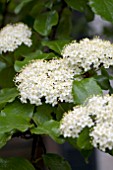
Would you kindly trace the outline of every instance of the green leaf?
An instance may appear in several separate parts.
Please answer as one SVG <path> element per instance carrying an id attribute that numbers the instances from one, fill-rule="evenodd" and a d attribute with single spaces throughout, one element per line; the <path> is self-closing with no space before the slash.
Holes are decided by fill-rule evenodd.
<path id="1" fill-rule="evenodd" d="M 24 116 L 20 115 L 16 115 L 12 113 L 6 115 L 6 114 L 1 113 L 0 118 L 0 132 L 4 133 L 11 132 L 11 131 L 14 132 L 16 130 L 23 132 L 24 132 L 33 125 L 30 124 L 30 118 L 24 118 Z"/>
<path id="2" fill-rule="evenodd" d="M 41 1 L 37 1 L 37 3 L 35 3 L 35 5 L 31 8 L 30 15 L 35 18 L 42 12 L 45 7 L 45 4 L 46 0 L 43 0 L 43 4 Z"/>
<path id="3" fill-rule="evenodd" d="M 43 1 L 37 1 L 37 3 L 35 3 L 35 4 L 31 10 L 30 13 L 31 16 L 35 18 L 40 14 L 38 13 L 42 13 L 41 12 L 44 8 L 45 3 L 44 5 L 45 1 L 45 0 L 44 1 L 44 3 L 41 2 Z"/>
<path id="4" fill-rule="evenodd" d="M 100 87 L 104 90 L 109 90 L 110 86 L 109 78 L 102 75 L 98 75 L 96 76 L 95 77 L 95 78 Z"/>
<path id="5" fill-rule="evenodd" d="M 65 44 L 69 43 L 69 40 L 55 40 L 53 41 L 42 41 L 42 45 L 45 46 L 49 47 L 50 49 L 58 53 L 59 54 L 61 54 L 62 49 Z"/>
<path id="6" fill-rule="evenodd" d="M 24 60 L 22 61 L 15 61 L 14 68 L 16 72 L 19 72 L 22 68 L 24 66 L 30 62 L 25 60 Z"/>
<path id="7" fill-rule="evenodd" d="M 77 143 L 77 148 L 80 152 L 84 158 L 86 162 L 87 163 L 88 163 L 88 159 L 91 154 L 93 150 L 93 147 L 91 143 L 91 139 L 89 135 L 89 128 L 87 127 L 85 128 L 84 128 L 77 139 L 76 145 Z"/>
<path id="8" fill-rule="evenodd" d="M 12 66 L 14 61 L 14 58 L 12 57 L 12 53 L 8 53 L 8 55 L 6 55 L 0 54 L 0 61 L 4 62 L 7 66 L 8 67 Z M 4 66 L 4 68 L 5 68 L 5 67 Z"/>
<path id="9" fill-rule="evenodd" d="M 101 67 L 101 74 L 106 77 L 109 78 L 109 73 L 107 69 L 103 67 Z"/>
<path id="10" fill-rule="evenodd" d="M 41 124 L 45 122 L 50 120 L 51 118 L 52 120 L 52 116 L 51 115 L 54 109 L 51 105 L 43 103 L 45 104 L 42 105 L 37 107 L 36 111 L 33 118 L 34 122 L 38 125 L 39 124 Z"/>
<path id="11" fill-rule="evenodd" d="M 51 53 L 43 53 L 38 55 L 36 59 L 42 59 L 49 60 L 47 59 L 57 58 L 57 57 L 54 53 L 50 52 Z"/>
<path id="12" fill-rule="evenodd" d="M 15 99 L 18 95 L 19 94 L 16 88 L 5 88 L 1 90 L 0 93 L 0 104 L 3 104 L 9 102 L 9 103 L 14 101 Z"/>
<path id="13" fill-rule="evenodd" d="M 86 18 L 88 22 L 90 22 L 94 19 L 94 15 L 95 16 L 93 11 L 92 11 L 91 7 L 87 5 L 85 10 L 84 13 Z"/>
<path id="14" fill-rule="evenodd" d="M 56 118 L 59 122 L 60 121 L 64 113 L 67 112 L 73 108 L 74 104 L 72 103 L 59 103 L 58 106 L 54 112 L 56 113 Z"/>
<path id="15" fill-rule="evenodd" d="M 77 1 L 71 0 L 65 0 L 66 2 L 71 8 L 81 12 L 84 12 L 86 18 L 88 22 L 93 20 L 94 18 L 94 14 L 91 8 L 88 3 L 88 0 L 81 0 Z"/>
<path id="16" fill-rule="evenodd" d="M 29 55 L 29 57 L 31 53 L 31 57 L 33 55 L 35 55 L 35 53 L 36 53 L 41 50 L 36 50 L 35 52 L 31 52 L 34 51 L 33 45 L 34 47 L 34 40 L 33 43 L 31 47 L 29 47 L 23 44 L 17 48 L 14 52 L 14 61 L 19 59 L 22 60 L 22 57 Z M 32 36 L 32 40 L 34 38 L 33 35 L 34 37 L 34 33 Z M 36 36 L 35 35 L 35 37 L 36 37 Z M 13 63 L 14 65 L 14 62 Z"/>
<path id="17" fill-rule="evenodd" d="M 97 84 L 95 79 L 93 78 L 86 78 L 80 81 L 75 80 L 73 83 L 72 92 L 74 100 L 74 103 L 77 104 L 83 104 L 86 99 L 87 98 L 93 95 L 103 94 L 102 93 L 102 91 L 98 84 Z"/>
<path id="18" fill-rule="evenodd" d="M 51 1 L 45 0 L 43 0 L 43 4 L 42 1 L 37 1 L 32 9 L 31 8 L 30 15 L 33 16 L 35 19 L 42 11 L 43 13 L 44 8 L 46 11 L 46 7 L 48 11 L 48 8 L 51 9 L 53 5 L 53 1 L 49 0 Z"/>
<path id="19" fill-rule="evenodd" d="M 32 53 L 27 54 L 23 54 L 21 55 L 25 58 L 24 59 L 23 61 L 15 61 L 14 66 L 15 71 L 19 72 L 21 68 L 30 62 L 30 60 L 33 60 L 38 58 L 38 54 L 39 55 L 43 53 L 39 50 L 36 51 Z"/>
<path id="20" fill-rule="evenodd" d="M 6 115 L 12 114 L 12 116 L 19 115 L 23 117 L 29 118 L 27 117 L 31 118 L 33 115 L 34 106 L 30 104 L 24 104 L 17 100 L 13 101 L 15 102 L 10 103 L 5 106 L 4 110 L 2 110 L 2 114 L 8 116 Z"/>
<path id="21" fill-rule="evenodd" d="M 77 144 L 77 138 L 73 138 L 69 137 L 71 138 L 66 138 L 66 140 L 74 149 L 78 149 L 79 151 L 79 148 Z"/>
<path id="22" fill-rule="evenodd" d="M 0 73 L 5 67 L 6 69 L 6 63 L 5 63 L 1 61 L 0 62 Z"/>
<path id="23" fill-rule="evenodd" d="M 56 11 L 51 11 L 49 12 L 43 13 L 38 15 L 38 16 L 34 23 L 34 29 L 40 34 L 44 36 L 48 36 L 50 34 L 52 27 L 56 25 L 58 22 L 58 15 Z"/>
<path id="24" fill-rule="evenodd" d="M 29 161 L 23 158 L 17 158 L 19 157 L 15 158 L 7 158 L 9 159 L 6 158 L 2 159 L 4 158 L 0 158 L 0 169 L 3 170 L 21 170 L 19 169 L 24 170 L 35 170 L 35 169 Z"/>
<path id="25" fill-rule="evenodd" d="M 84 12 L 85 7 L 86 8 L 88 0 L 78 0 L 80 1 L 72 0 L 65 0 L 65 1 L 68 5 L 69 6 L 72 8 L 81 12 Z"/>
<path id="26" fill-rule="evenodd" d="M 12 133 L 4 133 L 0 132 L 0 148 L 1 148 L 6 144 L 8 140 L 10 140 L 12 135 L 10 134 Z"/>
<path id="27" fill-rule="evenodd" d="M 37 59 L 51 59 L 56 57 L 54 53 L 40 53 L 42 52 L 38 53 L 38 51 L 36 55 L 32 54 L 30 54 L 32 55 L 27 57 L 22 61 L 16 61 L 14 65 L 15 71 L 19 72 L 22 68 L 24 66 L 30 63 L 30 61 Z"/>
<path id="28" fill-rule="evenodd" d="M 101 72 L 103 75 L 108 76 L 110 80 L 113 80 L 113 66 L 110 66 L 108 70 L 107 71 L 109 75 L 106 75 Z"/>
<path id="29" fill-rule="evenodd" d="M 54 140 L 59 143 L 63 143 L 65 141 L 62 139 L 58 137 L 60 136 L 59 127 L 60 123 L 56 121 L 52 120 L 48 120 L 50 121 L 45 121 L 45 122 L 41 124 L 36 128 L 31 129 L 31 133 L 36 134 L 43 134 L 48 135 Z"/>
<path id="30" fill-rule="evenodd" d="M 59 170 L 57 169 L 62 170 L 71 170 L 71 168 L 69 164 L 65 159 L 64 161 L 64 158 L 56 154 L 50 153 L 43 155 L 43 159 L 45 164 L 49 169 L 54 170 Z"/>
<path id="31" fill-rule="evenodd" d="M 80 135 L 79 138 L 66 138 L 66 140 L 73 148 L 78 150 L 82 155 L 84 158 L 86 162 L 87 163 L 88 163 L 88 159 L 91 154 L 93 150 L 93 147 L 91 146 L 88 134 L 89 132 L 87 134 L 87 130 L 86 129 L 84 133 L 84 130 L 83 130 Z"/>
<path id="32" fill-rule="evenodd" d="M 72 19 L 72 14 L 71 10 L 67 7 L 66 9 L 65 7 L 62 13 L 61 18 L 59 22 L 59 24 L 57 30 L 57 31 L 56 35 L 57 39 L 63 40 L 61 39 L 70 39 L 72 28 L 72 22 L 71 17 Z"/>
<path id="33" fill-rule="evenodd" d="M 89 158 L 91 155 L 93 151 L 93 148 L 89 150 L 83 150 L 85 149 L 81 150 L 80 151 L 81 155 L 84 157 L 86 164 L 89 163 Z"/>
<path id="34" fill-rule="evenodd" d="M 89 136 L 89 130 L 87 127 L 82 130 L 84 131 L 82 131 L 77 139 L 77 143 L 78 147 L 82 150 L 82 149 L 87 150 L 93 149 L 93 146 L 91 144 L 90 140 L 91 140 Z"/>
<path id="35" fill-rule="evenodd" d="M 14 9 L 15 14 L 18 14 L 22 9 L 25 5 L 32 1 L 33 0 L 22 0 L 21 4 L 20 2 L 19 5 L 16 6 L 15 11 Z"/>
<path id="36" fill-rule="evenodd" d="M 94 12 L 95 13 L 99 15 L 106 20 L 113 22 L 113 0 L 89 0 L 89 4 Z"/>
<path id="37" fill-rule="evenodd" d="M 0 110 L 2 110 L 6 104 L 7 103 L 4 103 L 0 104 Z"/>
<path id="38" fill-rule="evenodd" d="M 53 1 L 51 0 L 49 2 L 48 0 L 45 4 L 45 7 L 51 9 L 52 9 L 52 8 L 54 1 L 54 0 Z"/>
<path id="39" fill-rule="evenodd" d="M 13 87 L 14 85 L 13 78 L 14 80 L 15 72 L 13 67 L 7 67 L 3 69 L 2 70 L 0 73 L 0 87 L 4 88 Z"/>
<path id="40" fill-rule="evenodd" d="M 18 130 L 19 131 L 24 132 L 34 125 L 30 124 L 30 119 L 32 116 L 33 115 L 33 111 L 34 107 L 29 104 L 23 104 L 18 101 L 13 101 L 15 102 L 6 105 L 4 109 L 4 110 L 1 111 L 0 116 L 0 147 L 1 147 L 6 144 L 6 143 L 11 137 L 13 133 Z"/>

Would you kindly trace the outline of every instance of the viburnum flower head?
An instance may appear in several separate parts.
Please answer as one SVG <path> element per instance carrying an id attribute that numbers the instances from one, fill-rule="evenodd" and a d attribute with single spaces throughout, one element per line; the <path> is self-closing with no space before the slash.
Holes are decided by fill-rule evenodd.
<path id="1" fill-rule="evenodd" d="M 112 150 L 113 148 L 113 96 L 106 95 L 104 96 L 94 96 L 88 100 L 86 102 L 83 106 L 74 107 L 72 111 L 70 111 L 67 113 L 65 113 L 61 121 L 60 130 L 61 134 L 65 137 L 74 137 L 72 138 L 78 137 L 80 133 L 85 127 L 89 127 L 90 128 L 90 132 L 89 135 L 91 138 L 91 142 L 94 147 L 98 148 L 103 151 L 106 151 L 106 149 Z"/>
<path id="2" fill-rule="evenodd" d="M 105 151 L 107 150 L 105 149 L 109 149 L 109 150 L 113 149 L 113 96 L 106 95 L 104 96 L 96 96 L 90 99 L 86 107 L 87 107 L 88 112 L 95 117 L 95 125 L 92 129 L 90 133 L 90 135 L 92 138 L 92 143 L 94 147 L 98 147 L 100 150 Z"/>
<path id="3" fill-rule="evenodd" d="M 32 42 L 30 38 L 32 33 L 29 27 L 23 23 L 18 23 L 14 24 L 9 24 L 4 27 L 0 30 L 0 50 L 1 54 L 3 51 L 4 53 L 10 51 L 8 52 L 12 52 L 19 47 L 22 43 L 29 47 L 32 45 Z"/>
<path id="4" fill-rule="evenodd" d="M 80 41 L 81 42 L 73 41 L 65 46 L 64 47 L 62 51 L 62 54 L 64 58 L 67 58 L 67 62 L 71 63 L 71 65 L 75 67 L 79 67 L 81 70 L 81 72 L 85 72 L 93 68 L 97 70 L 102 65 L 106 68 L 107 68 L 112 65 L 113 65 L 113 44 L 112 44 L 108 41 L 100 39 L 99 37 L 94 37 L 96 38 L 90 39 L 86 38 Z"/>
<path id="5" fill-rule="evenodd" d="M 81 106 L 76 106 L 78 107 L 74 107 L 72 111 L 70 111 L 67 113 L 65 113 L 61 121 L 60 130 L 61 134 L 65 137 L 68 137 L 77 138 L 82 130 L 86 127 L 92 127 L 94 123 L 93 122 L 92 120 L 87 113 L 87 112 L 86 108 Z"/>
<path id="6" fill-rule="evenodd" d="M 42 104 L 42 98 L 44 98 L 46 103 L 52 104 L 52 106 L 54 106 L 60 102 L 69 102 L 69 103 L 73 102 L 73 98 L 71 93 L 72 89 L 72 84 L 74 77 L 75 71 L 74 73 L 73 69 L 66 64 L 65 59 L 55 59 L 47 61 L 45 60 L 35 60 L 30 63 L 22 69 L 20 73 L 16 76 L 15 81 L 15 82 L 17 85 L 18 89 L 20 92 L 20 100 L 24 103 L 26 103 L 28 98 L 31 104 L 36 104 L 37 106 Z"/>

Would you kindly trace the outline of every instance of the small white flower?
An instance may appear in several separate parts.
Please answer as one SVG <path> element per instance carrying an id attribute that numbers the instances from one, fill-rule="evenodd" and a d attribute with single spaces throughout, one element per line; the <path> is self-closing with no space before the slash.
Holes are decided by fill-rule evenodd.
<path id="1" fill-rule="evenodd" d="M 23 23 L 18 23 L 14 24 L 9 24 L 4 27 L 0 30 L 0 50 L 1 54 L 3 51 L 4 53 L 8 51 L 11 52 L 12 52 L 19 47 L 22 43 L 29 47 L 32 45 L 32 42 L 30 38 L 32 33 L 30 29 L 29 30 L 28 26 Z"/>

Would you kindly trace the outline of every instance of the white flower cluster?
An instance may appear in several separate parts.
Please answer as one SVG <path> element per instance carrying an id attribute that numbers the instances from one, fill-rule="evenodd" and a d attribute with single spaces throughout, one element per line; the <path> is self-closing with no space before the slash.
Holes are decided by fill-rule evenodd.
<path id="1" fill-rule="evenodd" d="M 103 151 L 104 151 L 108 148 L 110 151 L 113 147 L 113 96 L 105 95 L 107 96 L 101 97 L 102 96 L 94 97 L 89 100 L 87 107 L 87 108 L 92 115 L 96 116 L 95 119 L 95 125 L 92 130 L 90 134 L 90 135 L 92 138 L 92 143 L 94 147 L 98 147 Z"/>
<path id="2" fill-rule="evenodd" d="M 59 101 L 62 102 L 69 102 L 69 103 L 73 102 L 73 98 L 71 93 L 72 87 L 72 83 L 75 78 L 73 77 L 80 75 L 83 70 L 86 71 L 93 65 L 94 68 L 98 68 L 102 62 L 104 66 L 106 66 L 111 65 L 112 57 L 113 55 L 111 55 L 113 51 L 110 42 L 100 40 L 100 39 L 96 38 L 92 40 L 86 39 L 85 39 L 79 42 L 81 43 L 74 42 L 64 47 L 63 52 L 62 50 L 63 58 L 63 59 L 56 60 L 54 59 L 49 61 L 41 60 L 37 60 L 33 61 L 25 67 L 22 70 L 15 80 L 16 83 L 20 92 L 20 98 L 23 103 L 27 103 L 27 99 L 29 100 L 31 104 L 36 104 L 37 106 L 42 104 L 42 98 L 45 99 L 45 102 L 53 105 L 54 107 Z M 29 32 L 29 37 L 30 35 L 30 29 Z M 26 43 L 26 41 L 23 42 Z"/>
<path id="3" fill-rule="evenodd" d="M 92 120 L 87 113 L 87 111 L 85 107 L 79 106 L 81 107 L 74 107 L 72 111 L 70 111 L 67 113 L 65 113 L 63 119 L 61 121 L 60 130 L 61 134 L 65 137 L 70 137 L 74 138 L 78 137 L 80 133 L 86 126 L 89 127 L 93 126 L 93 124 L 94 124 Z"/>
<path id="4" fill-rule="evenodd" d="M 64 58 L 67 58 L 67 62 L 70 62 L 72 66 L 77 67 L 79 67 L 81 70 L 81 72 L 85 72 L 91 69 L 92 68 L 97 69 L 102 65 L 106 68 L 107 68 L 111 65 L 113 65 L 113 45 L 108 41 L 99 39 L 98 37 L 95 38 L 91 40 L 87 38 L 86 38 L 82 40 L 78 43 L 79 42 L 74 41 L 69 44 L 63 47 L 62 54 Z"/>
<path id="5" fill-rule="evenodd" d="M 3 51 L 4 53 L 8 51 L 12 52 L 16 49 L 23 43 L 28 46 L 28 47 L 32 45 L 32 42 L 30 38 L 32 33 L 30 29 L 29 30 L 28 26 L 23 23 L 19 23 L 15 24 L 9 24 L 4 27 L 0 30 L 0 50 L 1 54 Z"/>
<path id="6" fill-rule="evenodd" d="M 90 128 L 90 135 L 92 143 L 93 146 L 100 149 L 100 150 L 104 151 L 107 149 L 111 150 L 112 148 L 113 150 L 113 96 L 105 95 L 107 96 L 95 96 L 89 99 L 85 105 L 83 106 L 75 107 L 74 106 L 73 111 L 70 111 L 66 114 L 65 112 L 64 116 L 61 121 L 60 130 L 61 134 L 65 137 L 78 137 L 80 133 L 86 126 Z"/>
<path id="7" fill-rule="evenodd" d="M 72 84 L 74 77 L 75 71 L 74 73 L 73 69 L 66 64 L 65 59 L 61 59 L 57 60 L 58 59 L 54 59 L 49 61 L 43 60 L 35 60 L 33 61 L 22 69 L 19 75 L 16 76 L 15 81 L 17 85 L 20 92 L 20 98 L 23 103 L 26 103 L 28 98 L 31 104 L 36 104 L 37 106 L 42 104 L 41 100 L 44 96 L 45 100 L 45 103 L 53 104 L 51 105 L 54 106 L 60 101 L 61 102 L 65 101 L 70 103 L 73 102 L 73 98 L 71 92 L 72 88 Z"/>

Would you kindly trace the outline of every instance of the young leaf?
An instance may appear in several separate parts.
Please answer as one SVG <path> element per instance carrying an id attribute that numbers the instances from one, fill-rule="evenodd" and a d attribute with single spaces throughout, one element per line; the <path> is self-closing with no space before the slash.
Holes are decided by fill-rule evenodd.
<path id="1" fill-rule="evenodd" d="M 89 4 L 94 12 L 94 13 L 99 15 L 106 20 L 111 21 L 113 24 L 113 0 L 89 0 Z"/>
<path id="2" fill-rule="evenodd" d="M 71 170 L 71 168 L 69 164 L 65 159 L 64 161 L 64 158 L 56 154 L 50 153 L 43 155 L 43 159 L 45 164 L 49 169 L 54 170 Z"/>
<path id="3" fill-rule="evenodd" d="M 4 158 L 5 159 L 1 158 L 0 159 L 0 169 L 3 170 L 21 170 L 19 169 L 24 170 L 35 170 L 35 169 L 29 161 L 23 158 L 17 158 L 19 157 L 13 158 L 14 157 L 10 158 L 6 158 L 8 159 Z"/>
<path id="4" fill-rule="evenodd" d="M 72 92 L 74 100 L 74 103 L 77 104 L 83 104 L 86 99 L 87 98 L 93 95 L 103 94 L 102 93 L 102 91 L 98 84 L 97 84 L 95 79 L 93 78 L 86 78 L 80 81 L 75 80 L 73 83 Z"/>

